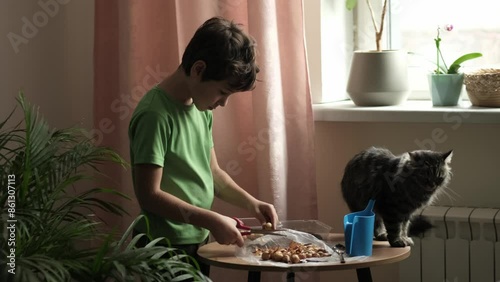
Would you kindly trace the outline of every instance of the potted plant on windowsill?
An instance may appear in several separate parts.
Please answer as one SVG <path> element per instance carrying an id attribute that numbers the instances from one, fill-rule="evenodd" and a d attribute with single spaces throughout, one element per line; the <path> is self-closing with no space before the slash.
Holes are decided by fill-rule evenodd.
<path id="1" fill-rule="evenodd" d="M 406 101 L 410 92 L 409 87 L 407 64 L 407 53 L 401 50 L 383 50 L 381 46 L 381 41 L 384 29 L 384 21 L 386 14 L 388 1 L 384 0 L 380 20 L 380 25 L 378 25 L 375 16 L 370 0 L 365 0 L 370 12 L 371 19 L 375 32 L 375 36 L 376 50 L 358 50 L 354 52 L 351 65 L 347 86 L 347 92 L 353 101 L 358 106 L 387 106 L 400 104 Z M 351 10 L 357 5 L 357 0 L 346 0 L 346 9 Z"/>
<path id="2" fill-rule="evenodd" d="M 482 56 L 482 53 L 468 53 L 456 59 L 448 68 L 443 57 L 440 46 L 441 41 L 440 32 L 440 26 L 437 29 L 437 37 L 434 39 L 436 48 L 436 69 L 428 75 L 428 80 L 433 106 L 456 106 L 460 98 L 464 79 L 464 74 L 459 72 L 462 63 L 468 60 L 474 59 Z M 447 31 L 453 31 L 453 25 L 448 24 L 443 27 Z"/>

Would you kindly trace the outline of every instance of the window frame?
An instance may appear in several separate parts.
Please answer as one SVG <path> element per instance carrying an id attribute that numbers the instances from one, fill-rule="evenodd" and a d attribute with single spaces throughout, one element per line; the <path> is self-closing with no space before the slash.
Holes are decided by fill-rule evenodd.
<path id="1" fill-rule="evenodd" d="M 346 88 L 352 57 L 354 50 L 375 49 L 374 31 L 367 5 L 361 0 L 352 12 L 345 9 L 345 0 L 303 0 L 307 57 L 310 76 L 311 94 L 314 104 L 326 103 L 350 99 L 346 92 Z M 394 1 L 389 0 L 388 4 L 382 41 L 382 49 L 400 49 L 402 45 L 402 38 L 399 18 L 400 0 Z M 422 66 L 417 66 L 410 63 L 409 74 L 411 93 L 408 100 L 430 100 L 430 94 L 427 88 L 427 77 L 422 70 Z M 373 5 L 375 15 L 380 15 L 381 5 Z M 463 89 L 461 100 L 469 101 L 465 89 Z M 412 60 L 409 54 L 409 62 Z"/>
<path id="2" fill-rule="evenodd" d="M 345 100 L 349 99 L 346 92 L 346 88 L 349 70 L 354 49 L 352 28 L 353 22 L 353 14 L 345 8 L 345 4 L 344 0 L 339 1 L 327 0 L 308 0 L 303 2 L 304 8 L 305 34 L 306 42 L 307 60 L 310 76 L 311 93 L 313 104 L 317 104 Z"/>

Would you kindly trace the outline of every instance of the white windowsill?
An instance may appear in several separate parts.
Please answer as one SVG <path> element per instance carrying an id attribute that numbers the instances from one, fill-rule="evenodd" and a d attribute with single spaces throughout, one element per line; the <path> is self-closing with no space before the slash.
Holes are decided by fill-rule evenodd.
<path id="1" fill-rule="evenodd" d="M 459 118 L 464 123 L 500 123 L 500 108 L 476 107 L 471 105 L 469 101 L 461 101 L 459 106 L 449 107 L 433 107 L 430 100 L 411 100 L 407 101 L 403 104 L 395 106 L 367 107 L 361 107 L 355 106 L 351 100 L 320 104 L 313 104 L 314 121 L 321 121 L 346 122 L 392 122 L 415 123 L 441 123 L 452 122 Z"/>

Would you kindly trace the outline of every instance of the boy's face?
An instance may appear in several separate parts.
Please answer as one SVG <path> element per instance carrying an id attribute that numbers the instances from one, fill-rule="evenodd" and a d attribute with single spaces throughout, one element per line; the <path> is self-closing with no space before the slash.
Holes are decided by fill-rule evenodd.
<path id="1" fill-rule="evenodd" d="M 219 106 L 225 106 L 229 97 L 232 93 L 227 87 L 227 81 L 201 81 L 195 85 L 192 97 L 195 105 L 200 111 L 213 110 Z"/>
<path id="2" fill-rule="evenodd" d="M 196 107 L 199 111 L 213 110 L 219 106 L 225 106 L 229 97 L 233 92 L 229 89 L 227 81 L 219 81 L 209 80 L 203 81 L 201 80 L 203 72 L 205 68 L 205 63 L 201 61 L 197 61 L 193 66 L 191 73 L 192 82 L 191 87 L 191 96 Z"/>

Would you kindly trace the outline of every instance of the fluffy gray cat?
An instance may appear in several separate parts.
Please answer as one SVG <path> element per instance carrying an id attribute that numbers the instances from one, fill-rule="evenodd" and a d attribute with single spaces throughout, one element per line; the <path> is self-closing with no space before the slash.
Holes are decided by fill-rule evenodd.
<path id="1" fill-rule="evenodd" d="M 351 211 L 359 211 L 364 209 L 371 198 L 376 200 L 374 210 L 376 215 L 374 235 L 376 240 L 388 240 L 392 247 L 403 247 L 414 244 L 410 237 L 424 232 L 432 226 L 422 218 L 414 216 L 422 209 L 428 206 L 447 185 L 451 178 L 451 171 L 450 164 L 452 157 L 452 151 L 444 153 L 426 150 L 417 150 L 396 156 L 384 148 L 372 147 L 357 154 L 347 164 L 341 184 L 342 194 Z"/>

